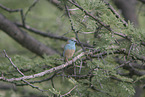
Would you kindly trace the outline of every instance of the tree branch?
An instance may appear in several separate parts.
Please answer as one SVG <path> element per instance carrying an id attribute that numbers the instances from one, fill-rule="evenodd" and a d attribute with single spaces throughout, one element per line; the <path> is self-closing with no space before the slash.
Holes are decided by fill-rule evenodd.
<path id="1" fill-rule="evenodd" d="M 21 9 L 12 9 L 8 8 L 1 4 L 0 3 L 0 8 L 2 8 L 2 9 L 7 11 L 10 12 L 20 12 Z"/>
<path id="2" fill-rule="evenodd" d="M 33 4 L 29 7 L 25 14 L 24 18 L 26 19 L 26 17 L 29 11 L 37 4 L 39 0 L 34 0 Z"/>
<path id="3" fill-rule="evenodd" d="M 108 7 L 111 11 L 116 17 L 117 18 L 119 18 L 121 22 L 122 22 L 125 27 L 129 25 L 127 23 L 123 18 L 122 20 L 120 16 L 115 9 L 107 2 L 105 1 L 107 0 L 103 0 L 104 2 Z"/>
<path id="4" fill-rule="evenodd" d="M 25 76 L 18 68 L 12 61 L 11 59 L 7 54 L 5 50 L 4 49 L 5 56 L 10 62 L 17 71 L 23 76 Z"/>
<path id="5" fill-rule="evenodd" d="M 34 84 L 35 83 L 39 83 L 47 81 L 53 79 L 56 75 L 56 71 L 54 74 L 47 78 L 41 80 L 33 81 L 29 81 L 29 83 Z M 20 86 L 29 85 L 27 84 L 21 84 L 15 83 L 16 86 Z"/>
<path id="6" fill-rule="evenodd" d="M 0 15 L 0 29 L 6 33 L 11 37 L 14 39 L 24 47 L 31 51 L 32 52 L 42 57 L 44 53 L 45 54 L 50 55 L 56 53 L 55 51 L 50 48 L 49 48 L 32 37 L 28 35 L 28 34 L 17 27 L 17 26 L 7 19 L 1 14 Z"/>
<path id="7" fill-rule="evenodd" d="M 23 11 L 23 9 L 11 9 L 6 7 L 1 4 L 0 3 L 0 8 L 2 8 L 2 9 L 7 11 L 11 13 L 12 12 L 20 12 L 22 24 L 25 26 L 25 17 Z"/>
<path id="8" fill-rule="evenodd" d="M 56 67 L 52 68 L 48 70 L 46 70 L 44 71 L 33 75 L 25 76 L 17 78 L 6 79 L 6 78 L 2 76 L 1 78 L 0 76 L 0 80 L 7 81 L 7 82 L 20 81 L 23 79 L 30 79 L 39 77 L 43 76 L 47 74 L 49 74 L 56 71 L 64 68 L 72 64 L 72 62 L 75 62 L 75 61 L 83 56 L 84 56 L 84 52 L 80 54 L 74 58 L 73 57 L 73 61 L 72 60 L 67 62 L 66 63 Z"/>
<path id="9" fill-rule="evenodd" d="M 66 96 L 67 95 L 71 93 L 77 86 L 78 85 L 75 86 L 69 91 L 65 94 L 64 95 L 60 95 L 60 97 Z"/>
<path id="10" fill-rule="evenodd" d="M 40 31 L 27 25 L 25 25 L 25 28 L 22 24 L 18 23 L 15 23 L 17 26 L 22 27 L 27 30 L 39 35 L 43 36 L 44 37 L 48 37 L 53 39 L 57 39 L 65 41 L 67 41 L 69 38 L 63 36 L 59 36 L 46 32 L 48 33 Z M 77 45 L 81 45 L 82 43 L 85 47 L 89 47 L 93 48 L 93 46 L 89 45 L 90 44 L 79 42 L 81 43 L 77 42 Z"/>
<path id="11" fill-rule="evenodd" d="M 126 39 L 130 41 L 131 41 L 131 38 L 128 36 L 121 33 L 115 32 L 114 32 L 112 28 L 101 21 L 96 17 L 91 14 L 80 6 L 75 2 L 73 2 L 70 0 L 67 1 L 74 5 L 82 11 L 87 15 L 93 19 L 94 20 L 98 22 L 98 23 L 109 31 L 115 34 L 116 35 L 117 35 Z M 142 40 L 141 43 L 141 45 L 145 46 L 145 44 Z"/>

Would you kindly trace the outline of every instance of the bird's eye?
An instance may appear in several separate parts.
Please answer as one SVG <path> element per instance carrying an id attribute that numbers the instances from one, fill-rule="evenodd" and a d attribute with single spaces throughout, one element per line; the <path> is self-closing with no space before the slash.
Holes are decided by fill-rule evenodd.
<path id="1" fill-rule="evenodd" d="M 75 40 L 71 40 L 71 41 L 76 42 Z"/>

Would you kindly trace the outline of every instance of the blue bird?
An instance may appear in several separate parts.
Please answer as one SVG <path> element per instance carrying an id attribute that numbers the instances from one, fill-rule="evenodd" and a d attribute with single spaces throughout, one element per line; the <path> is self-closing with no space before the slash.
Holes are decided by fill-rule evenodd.
<path id="1" fill-rule="evenodd" d="M 75 48 L 76 40 L 75 38 L 70 38 L 72 39 L 68 40 L 66 46 L 65 44 L 63 55 L 65 59 L 64 60 L 65 62 L 68 61 L 69 58 L 73 58 L 72 57 L 75 51 L 76 47 Z"/>

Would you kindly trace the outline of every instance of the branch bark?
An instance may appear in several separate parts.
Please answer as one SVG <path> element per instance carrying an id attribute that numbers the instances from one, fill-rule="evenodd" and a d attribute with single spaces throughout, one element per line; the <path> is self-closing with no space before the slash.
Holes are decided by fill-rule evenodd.
<path id="1" fill-rule="evenodd" d="M 0 15 L 0 30 L 4 31 L 4 32 L 14 39 L 16 41 L 21 44 L 21 45 L 29 50 L 34 53 L 42 57 L 44 55 L 42 54 L 52 55 L 52 54 L 56 53 L 53 49 L 49 48 L 45 45 L 35 39 L 29 35 L 24 31 L 19 28 L 13 23 L 7 19 L 1 14 Z"/>

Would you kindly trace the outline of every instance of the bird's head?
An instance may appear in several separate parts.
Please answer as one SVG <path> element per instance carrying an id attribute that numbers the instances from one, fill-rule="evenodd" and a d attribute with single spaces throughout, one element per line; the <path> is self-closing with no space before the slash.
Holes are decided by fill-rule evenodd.
<path id="1" fill-rule="evenodd" d="M 74 44 L 78 41 L 74 38 L 70 38 L 67 43 L 69 44 L 76 45 Z"/>

